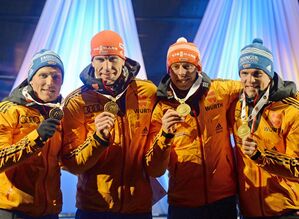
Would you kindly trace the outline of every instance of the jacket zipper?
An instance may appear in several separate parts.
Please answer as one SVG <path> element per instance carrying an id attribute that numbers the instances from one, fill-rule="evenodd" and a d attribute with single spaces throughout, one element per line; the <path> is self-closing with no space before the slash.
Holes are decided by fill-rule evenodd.
<path id="1" fill-rule="evenodd" d="M 123 158 L 121 170 L 121 175 L 120 184 L 121 188 L 120 203 L 120 212 L 122 212 L 124 203 L 124 172 L 125 168 L 126 152 L 126 144 L 124 136 L 124 134 L 123 132 L 121 135 L 121 139 L 123 143 L 122 146 L 123 144 Z M 121 125 L 122 129 L 120 129 L 124 132 L 125 128 L 124 129 L 124 124 L 123 117 L 121 117 Z"/>
<path id="2" fill-rule="evenodd" d="M 199 115 L 197 115 L 195 110 L 193 110 L 193 112 L 195 116 L 196 123 L 198 131 L 198 135 L 200 142 L 200 148 L 202 156 L 201 155 L 202 159 L 203 172 L 204 184 L 204 192 L 205 204 L 208 204 L 208 193 L 207 189 L 208 191 L 207 184 L 208 184 L 207 181 L 207 173 L 206 169 L 205 156 L 204 151 L 203 144 L 201 136 L 201 131 L 200 126 L 198 122 L 197 117 Z"/>
<path id="3" fill-rule="evenodd" d="M 45 196 L 45 204 L 43 212 L 42 210 L 42 215 L 44 215 L 46 213 L 48 205 L 47 204 L 48 199 L 47 194 L 46 184 L 48 172 L 49 170 L 49 163 L 48 156 L 49 158 L 50 147 L 49 142 L 47 146 L 46 159 L 46 169 L 45 176 L 43 180 L 43 188 Z"/>
<path id="4" fill-rule="evenodd" d="M 258 169 L 259 179 L 259 189 L 260 187 L 259 192 L 259 197 L 260 195 L 259 199 L 261 208 L 261 212 L 263 216 L 265 216 L 264 205 L 262 191 L 261 187 L 262 189 L 262 176 L 261 171 L 262 170 Z"/>

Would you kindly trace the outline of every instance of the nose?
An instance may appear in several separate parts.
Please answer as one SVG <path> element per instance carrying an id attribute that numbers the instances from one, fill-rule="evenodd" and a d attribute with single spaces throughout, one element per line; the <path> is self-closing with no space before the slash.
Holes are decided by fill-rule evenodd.
<path id="1" fill-rule="evenodd" d="M 248 80 L 250 83 L 254 83 L 256 79 L 254 76 L 255 75 L 249 74 L 248 76 Z"/>
<path id="2" fill-rule="evenodd" d="M 108 60 L 106 59 L 104 63 L 104 68 L 106 71 L 110 71 L 112 66 L 112 63 Z"/>
<path id="3" fill-rule="evenodd" d="M 49 86 L 50 85 L 54 84 L 54 79 L 52 75 L 50 75 L 46 78 L 46 82 Z"/>
<path id="4" fill-rule="evenodd" d="M 178 70 L 178 75 L 184 77 L 185 76 L 187 71 L 186 70 L 183 66 L 180 66 Z"/>

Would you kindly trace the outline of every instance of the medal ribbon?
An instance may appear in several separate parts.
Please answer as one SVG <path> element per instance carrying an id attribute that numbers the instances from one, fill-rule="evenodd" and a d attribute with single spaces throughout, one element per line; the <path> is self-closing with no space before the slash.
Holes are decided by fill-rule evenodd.
<path id="1" fill-rule="evenodd" d="M 244 91 L 243 92 L 241 97 L 242 101 L 241 118 L 242 121 L 246 121 L 248 122 L 252 120 L 252 119 L 256 117 L 259 112 L 263 107 L 264 105 L 268 103 L 269 95 L 270 91 L 270 87 L 269 85 L 267 90 L 254 107 L 251 113 L 246 120 L 246 99 Z"/>
<path id="2" fill-rule="evenodd" d="M 115 97 L 111 96 L 111 95 L 99 93 L 102 95 L 114 102 L 115 102 L 125 93 L 129 86 L 127 86 L 125 90 L 124 88 L 124 91 L 123 91 Z"/>
<path id="3" fill-rule="evenodd" d="M 22 91 L 22 95 L 28 100 L 32 101 L 33 103 L 28 103 L 27 106 L 34 105 L 32 104 L 34 103 L 42 106 L 47 106 L 53 108 L 57 107 L 58 108 L 62 109 L 63 107 L 63 100 L 62 103 L 41 103 L 37 101 L 29 94 L 28 90 L 28 86 L 25 86 Z"/>
<path id="4" fill-rule="evenodd" d="M 185 98 L 182 99 L 177 97 L 177 96 L 173 88 L 171 83 L 170 82 L 170 87 L 173 93 L 175 99 L 181 104 L 185 103 L 189 98 L 191 96 L 195 93 L 200 86 L 202 81 L 202 76 L 200 75 L 198 75 L 198 78 L 194 83 L 190 89 L 185 97 Z"/>

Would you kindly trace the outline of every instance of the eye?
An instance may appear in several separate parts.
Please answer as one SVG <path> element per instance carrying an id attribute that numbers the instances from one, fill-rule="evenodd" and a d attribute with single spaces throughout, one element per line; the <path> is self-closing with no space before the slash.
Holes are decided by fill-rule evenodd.
<path id="1" fill-rule="evenodd" d="M 62 80 L 62 76 L 59 74 L 55 74 L 52 76 L 53 80 L 58 81 Z"/>
<path id="2" fill-rule="evenodd" d="M 39 73 L 39 77 L 43 79 L 47 78 L 48 75 L 45 73 L 41 73 L 40 75 Z"/>
<path id="3" fill-rule="evenodd" d="M 246 77 L 248 74 L 249 73 L 245 71 L 241 71 L 240 74 L 241 76 Z"/>
<path id="4" fill-rule="evenodd" d="M 105 58 L 101 57 L 96 57 L 94 58 L 96 61 L 103 62 L 105 61 Z"/>
<path id="5" fill-rule="evenodd" d="M 117 56 L 110 56 L 109 59 L 110 62 L 117 63 L 119 60 Z"/>
<path id="6" fill-rule="evenodd" d="M 261 78 L 263 75 L 264 74 L 260 71 L 255 71 L 253 75 L 255 78 Z"/>
<path id="7" fill-rule="evenodd" d="M 195 66 L 190 64 L 184 64 L 183 67 L 185 69 L 189 71 L 190 71 L 194 70 Z"/>
<path id="8" fill-rule="evenodd" d="M 176 64 L 175 64 L 170 67 L 174 70 L 178 70 L 180 67 L 180 65 Z"/>

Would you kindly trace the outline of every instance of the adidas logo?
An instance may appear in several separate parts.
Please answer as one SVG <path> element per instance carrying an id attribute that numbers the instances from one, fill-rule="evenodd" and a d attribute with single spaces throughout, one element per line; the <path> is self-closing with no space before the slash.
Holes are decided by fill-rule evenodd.
<path id="1" fill-rule="evenodd" d="M 216 127 L 216 133 L 219 133 L 223 131 L 223 128 L 219 122 Z"/>
<path id="2" fill-rule="evenodd" d="M 148 135 L 148 130 L 146 126 L 142 131 L 141 135 Z"/>

